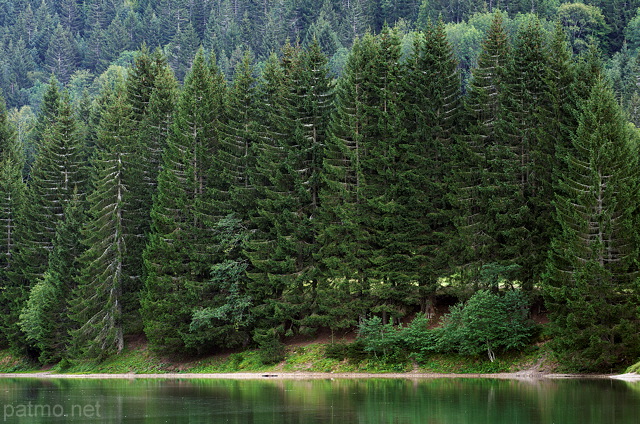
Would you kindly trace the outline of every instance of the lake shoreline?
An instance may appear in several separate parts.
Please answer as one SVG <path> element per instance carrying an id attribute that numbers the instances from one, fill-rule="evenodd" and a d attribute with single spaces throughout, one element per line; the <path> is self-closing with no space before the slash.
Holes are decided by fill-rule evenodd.
<path id="1" fill-rule="evenodd" d="M 64 379 L 225 379 L 248 380 L 306 380 L 329 379 L 438 379 L 449 378 L 458 379 L 481 378 L 525 380 L 560 379 L 588 378 L 601 379 L 609 378 L 630 381 L 640 381 L 640 375 L 633 373 L 613 375 L 607 374 L 566 374 L 535 372 L 528 372 L 501 373 L 472 373 L 468 374 L 450 373 L 422 373 L 418 372 L 398 373 L 331 373 L 309 372 L 274 372 L 220 373 L 125 373 L 110 374 L 106 373 L 72 374 L 44 372 L 24 373 L 0 373 L 0 379 L 15 378 Z"/>

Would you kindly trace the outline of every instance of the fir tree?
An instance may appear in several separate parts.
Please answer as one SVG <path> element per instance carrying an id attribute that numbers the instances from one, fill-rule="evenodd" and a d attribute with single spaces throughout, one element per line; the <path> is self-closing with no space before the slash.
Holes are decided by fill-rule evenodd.
<path id="1" fill-rule="evenodd" d="M 46 63 L 49 70 L 63 83 L 67 83 L 71 76 L 77 65 L 77 50 L 74 39 L 68 29 L 58 24 L 51 37 L 46 54 Z"/>
<path id="2" fill-rule="evenodd" d="M 33 141 L 33 147 L 26 149 L 27 158 L 26 159 L 29 166 L 33 163 L 37 154 L 42 148 L 44 136 L 47 129 L 53 126 L 57 118 L 58 112 L 60 105 L 59 81 L 52 75 L 50 79 L 46 90 L 43 96 L 42 102 L 37 117 L 37 121 L 34 128 L 32 137 Z"/>
<path id="3" fill-rule="evenodd" d="M 632 143 L 628 126 L 610 88 L 601 79 L 593 88 L 590 98 L 583 106 L 577 131 L 572 139 L 572 149 L 559 158 L 565 163 L 566 173 L 560 178 L 555 203 L 555 217 L 559 230 L 553 240 L 545 280 L 545 293 L 555 335 L 554 344 L 568 366 L 579 370 L 590 371 L 618 369 L 636 358 L 640 353 L 639 323 L 636 312 L 639 302 L 636 289 L 638 250 L 637 215 L 638 179 L 636 146 Z"/>
<path id="4" fill-rule="evenodd" d="M 22 209 L 24 205 L 26 188 L 22 178 L 22 169 L 24 165 L 24 159 L 21 150 L 16 142 L 15 133 L 7 120 L 7 114 L 4 102 L 0 100 L 0 280 L 2 287 L 0 294 L 0 303 L 2 310 L 2 319 L 0 323 L 3 334 L 0 338 L 2 345 L 6 344 L 6 334 L 14 332 L 13 324 L 22 294 L 21 286 L 9 284 L 8 277 L 12 269 L 14 250 L 16 246 L 16 226 L 21 217 Z"/>
<path id="5" fill-rule="evenodd" d="M 48 267 L 48 259 L 55 235 L 55 223 L 64 217 L 64 208 L 76 192 L 83 197 L 87 181 L 86 171 L 82 163 L 84 158 L 81 142 L 78 136 L 76 123 L 67 94 L 64 92 L 52 126 L 45 131 L 42 149 L 33 166 L 26 198 L 30 208 L 25 208 L 21 222 L 16 232 L 17 245 L 15 255 L 12 259 L 14 263 L 12 271 L 9 273 L 10 285 L 18 289 L 22 294 L 16 297 L 17 309 L 12 312 L 17 314 L 13 322 L 17 329 L 17 316 L 20 312 L 31 287 L 43 276 Z M 11 342 L 17 346 L 24 341 L 18 336 Z"/>
<path id="6" fill-rule="evenodd" d="M 405 100 L 407 115 L 404 124 L 407 128 L 407 140 L 399 145 L 401 162 L 405 191 L 402 198 L 404 229 L 397 237 L 406 243 L 405 256 L 401 262 L 406 265 L 414 280 L 419 282 L 421 291 L 420 295 L 421 309 L 425 311 L 427 299 L 433 304 L 438 278 L 451 272 L 451 267 L 457 262 L 455 229 L 453 225 L 453 208 L 450 197 L 452 186 L 452 171 L 455 157 L 456 139 L 461 129 L 459 125 L 462 110 L 459 73 L 452 49 L 446 39 L 444 23 L 440 21 L 435 25 L 429 24 L 425 32 L 417 37 L 412 55 L 408 60 L 403 89 L 407 92 Z"/>
<path id="7" fill-rule="evenodd" d="M 365 79 L 364 65 L 369 57 L 373 55 L 373 38 L 368 34 L 361 40 L 356 40 L 348 57 L 343 76 L 339 81 L 336 90 L 335 109 L 331 117 L 325 154 L 323 178 L 325 186 L 321 192 L 321 219 L 323 224 L 319 234 L 319 240 L 321 245 L 319 254 L 324 268 L 324 277 L 318 289 L 322 300 L 322 310 L 327 317 L 332 329 L 347 328 L 356 324 L 359 317 L 363 317 L 368 310 L 369 301 L 367 287 L 366 265 L 359 249 L 363 236 L 351 210 L 358 201 L 362 177 L 360 171 L 360 156 L 363 152 L 359 148 L 362 141 L 361 129 L 365 120 L 361 104 L 364 101 L 362 91 L 355 89 Z"/>
<path id="8" fill-rule="evenodd" d="M 126 236 L 125 229 L 127 188 L 125 184 L 125 177 L 131 134 L 131 106 L 127 103 L 124 89 L 120 87 L 115 89 L 110 96 L 110 102 L 102 115 L 98 131 L 97 148 L 93 162 L 94 172 L 93 191 L 88 197 L 88 222 L 83 232 L 83 243 L 86 248 L 80 259 L 82 268 L 74 294 L 71 309 L 71 317 L 77 324 L 77 328 L 72 331 L 73 344 L 72 355 L 102 358 L 112 353 L 120 353 L 124 347 L 124 337 L 125 323 L 123 319 L 123 289 L 129 277 L 125 266 L 127 258 Z"/>
<path id="9" fill-rule="evenodd" d="M 259 132 L 254 147 L 256 168 L 252 177 L 257 194 L 256 209 L 249 212 L 250 224 L 255 232 L 247 242 L 243 253 L 250 260 L 251 266 L 247 269 L 250 279 L 246 287 L 256 301 L 252 313 L 257 321 L 257 325 L 264 328 L 276 326 L 285 319 L 274 310 L 275 305 L 282 300 L 283 285 L 281 280 L 269 277 L 269 273 L 278 275 L 282 268 L 280 264 L 284 254 L 277 244 L 278 229 L 275 224 L 278 218 L 283 216 L 284 204 L 292 193 L 280 184 L 286 156 L 284 146 L 288 146 L 293 136 L 295 125 L 292 118 L 291 105 L 292 82 L 283 68 L 283 62 L 291 60 L 291 54 L 297 54 L 297 49 L 289 48 L 281 62 L 275 54 L 271 55 L 265 65 L 257 91 L 257 101 L 260 106 L 256 108 Z M 276 209 L 277 216 L 273 216 Z"/>
<path id="10" fill-rule="evenodd" d="M 268 106 L 263 120 L 272 133 L 264 133 L 258 159 L 258 172 L 263 183 L 254 221 L 258 227 L 256 236 L 249 241 L 249 254 L 253 267 L 251 274 L 253 286 L 271 289 L 268 299 L 269 307 L 282 312 L 269 324 L 276 327 L 284 322 L 287 329 L 318 327 L 317 316 L 318 309 L 317 292 L 319 273 L 316 257 L 318 250 L 316 220 L 318 215 L 323 153 L 326 140 L 332 93 L 331 83 L 328 77 L 327 61 L 315 42 L 304 51 L 298 47 L 286 46 L 280 67 L 274 64 L 265 71 L 264 101 Z"/>
<path id="11" fill-rule="evenodd" d="M 179 352 L 186 348 L 197 349 L 199 345 L 186 346 L 192 314 L 201 301 L 201 285 L 210 279 L 209 271 L 213 258 L 209 242 L 212 221 L 211 210 L 210 178 L 215 171 L 211 167 L 211 160 L 219 146 L 218 126 L 224 95 L 224 88 L 219 77 L 214 80 L 201 49 L 196 56 L 193 66 L 185 81 L 185 85 L 179 99 L 174 121 L 163 160 L 164 166 L 159 176 L 157 193 L 152 210 L 152 230 L 149 243 L 144 253 L 146 272 L 145 287 L 141 302 L 141 311 L 145 332 L 153 348 L 167 352 Z"/>
<path id="12" fill-rule="evenodd" d="M 510 104 L 512 86 L 509 79 L 512 66 L 512 55 L 500 12 L 495 14 L 470 84 L 466 105 L 468 123 L 464 142 L 461 146 L 462 164 L 458 167 L 456 195 L 457 203 L 462 212 L 457 219 L 457 228 L 462 238 L 467 267 L 472 279 L 478 280 L 482 266 L 499 267 L 505 278 L 512 279 L 519 266 L 517 262 L 519 247 L 517 241 L 527 236 L 521 217 L 526 213 L 523 189 L 518 178 L 521 169 L 516 145 L 510 137 L 514 133 L 512 111 Z"/>
<path id="13" fill-rule="evenodd" d="M 69 304 L 78 279 L 79 259 L 83 249 L 81 238 L 82 225 L 84 221 L 80 196 L 75 195 L 65 207 L 64 220 L 59 221 L 57 226 L 53 249 L 50 256 L 48 269 L 40 280 L 30 290 L 29 297 L 20 315 L 20 326 L 25 335 L 26 341 L 37 349 L 39 353 L 38 359 L 42 364 L 58 362 L 66 356 L 70 341 L 69 329 L 75 328 L 68 315 L 69 311 Z"/>
<path id="14" fill-rule="evenodd" d="M 235 213 L 241 220 L 248 220 L 249 212 L 254 209 L 256 195 L 251 178 L 255 165 L 255 146 L 257 130 L 255 90 L 256 90 L 250 53 L 246 52 L 241 63 L 238 67 L 228 94 L 228 100 L 226 104 L 226 118 L 222 127 L 223 134 L 220 148 L 216 153 L 216 173 L 222 174 L 222 178 L 218 178 L 219 190 L 226 192 L 227 200 L 226 205 L 220 205 L 219 216 L 225 216 L 230 213 Z"/>
<path id="15" fill-rule="evenodd" d="M 177 32 L 167 47 L 169 62 L 174 71 L 176 76 L 179 80 L 183 80 L 188 70 L 194 55 L 198 49 L 200 41 L 191 23 L 187 23 Z"/>
<path id="16" fill-rule="evenodd" d="M 402 87 L 403 70 L 400 66 L 400 39 L 396 31 L 385 27 L 377 38 L 379 52 L 367 71 L 369 80 L 363 87 L 367 100 L 363 105 L 367 120 L 363 130 L 364 137 L 361 148 L 363 152 L 362 171 L 364 179 L 361 193 L 360 224 L 368 233 L 365 251 L 371 264 L 371 274 L 373 278 L 369 287 L 375 303 L 373 312 L 381 313 L 385 324 L 389 316 L 398 319 L 405 315 L 407 305 L 416 304 L 415 277 L 413 267 L 407 265 L 413 258 L 415 252 L 404 236 L 412 224 L 406 221 L 410 203 L 414 200 L 407 190 L 408 169 L 404 161 L 414 150 L 401 143 L 408 138 L 405 127 L 404 94 Z"/>
<path id="17" fill-rule="evenodd" d="M 150 212 L 157 183 L 161 155 L 166 143 L 169 122 L 174 106 L 176 83 L 166 61 L 158 50 L 151 55 L 144 46 L 136 58 L 134 65 L 129 72 L 126 84 L 127 101 L 131 106 L 130 122 L 131 138 L 127 147 L 124 180 L 127 191 L 125 198 L 126 206 L 126 219 L 124 225 L 127 248 L 127 257 L 124 265 L 128 277 L 124 286 L 125 304 L 127 308 L 124 312 L 131 323 L 140 320 L 137 316 L 139 308 L 138 297 L 143 285 L 144 264 L 143 259 L 143 252 L 147 243 L 151 225 Z"/>
<path id="18" fill-rule="evenodd" d="M 551 172 L 554 164 L 544 160 L 553 156 L 554 145 L 545 144 L 538 129 L 546 124 L 544 120 L 551 105 L 545 101 L 546 80 L 548 61 L 544 37 L 538 20 L 532 20 L 519 32 L 514 51 L 514 64 L 510 83 L 512 94 L 509 99 L 511 126 L 508 137 L 511 141 L 513 151 L 519 163 L 517 178 L 522 199 L 520 219 L 524 236 L 511 242 L 518 243 L 514 250 L 514 258 L 519 268 L 519 272 L 513 275 L 530 290 L 538 280 L 544 266 L 551 235 L 548 231 L 552 226 L 551 209 L 550 204 L 553 196 Z"/>
<path id="19" fill-rule="evenodd" d="M 368 34 L 355 43 L 347 62 L 344 75 L 336 89 L 336 108 L 331 117 L 324 162 L 324 181 L 326 185 L 321 193 L 321 217 L 323 224 L 319 234 L 320 248 L 319 256 L 325 268 L 326 279 L 318 289 L 323 303 L 322 310 L 328 315 L 332 328 L 344 328 L 354 324 L 369 311 L 372 300 L 370 289 L 376 278 L 380 278 L 373 262 L 373 249 L 377 248 L 375 235 L 382 223 L 375 214 L 383 211 L 374 202 L 381 199 L 384 191 L 393 182 L 387 180 L 389 174 L 380 174 L 377 170 L 392 172 L 387 161 L 394 157 L 388 155 L 394 146 L 385 144 L 393 130 L 387 127 L 384 105 L 390 92 L 385 91 L 384 66 L 393 64 L 381 64 L 382 56 L 379 43 L 374 36 Z M 333 310 L 333 306 L 340 304 L 344 307 Z"/>

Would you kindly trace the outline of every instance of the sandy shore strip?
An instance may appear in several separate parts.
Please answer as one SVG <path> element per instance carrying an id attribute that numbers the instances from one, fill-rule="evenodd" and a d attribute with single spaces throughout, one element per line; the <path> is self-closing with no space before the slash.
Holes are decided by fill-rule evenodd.
<path id="1" fill-rule="evenodd" d="M 526 380 L 549 379 L 582 378 L 620 378 L 620 376 L 602 375 L 559 374 L 535 372 L 526 372 L 483 374 L 427 373 L 413 372 L 407 373 L 334 373 L 296 372 L 275 372 L 247 373 L 176 373 L 154 374 L 138 374 L 134 373 L 114 374 L 101 373 L 91 374 L 59 374 L 47 372 L 21 373 L 0 373 L 0 378 L 73 379 L 230 379 L 245 380 L 249 379 L 258 380 L 274 379 L 289 380 L 333 379 L 430 379 L 453 378 L 485 378 Z M 640 381 L 640 377 L 635 373 L 635 379 L 628 375 L 624 380 L 631 381 Z"/>
<path id="2" fill-rule="evenodd" d="M 632 373 L 628 373 L 610 376 L 610 378 L 615 379 L 629 381 L 636 382 L 640 381 L 640 374 L 634 372 Z"/>

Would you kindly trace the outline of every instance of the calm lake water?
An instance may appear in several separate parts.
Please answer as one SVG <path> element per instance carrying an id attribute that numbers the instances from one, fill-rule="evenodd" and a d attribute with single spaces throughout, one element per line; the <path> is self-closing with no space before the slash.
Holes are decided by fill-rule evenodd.
<path id="1" fill-rule="evenodd" d="M 640 383 L 608 380 L 544 380 L 528 381 L 485 379 L 441 379 L 419 380 L 398 379 L 322 380 L 215 380 L 195 379 L 173 380 L 143 379 L 130 380 L 26 379 L 0 379 L 0 391 L 4 422 L 15 423 L 93 422 L 108 423 L 304 423 L 359 423 L 482 424 L 575 423 L 640 424 Z"/>

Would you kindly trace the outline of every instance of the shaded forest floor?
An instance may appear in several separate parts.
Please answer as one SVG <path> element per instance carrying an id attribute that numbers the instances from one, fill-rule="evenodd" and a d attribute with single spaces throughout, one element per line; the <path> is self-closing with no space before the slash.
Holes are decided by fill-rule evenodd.
<path id="1" fill-rule="evenodd" d="M 388 362 L 381 358 L 366 358 L 359 360 L 339 360 L 328 357 L 325 349 L 333 343 L 353 343 L 356 338 L 355 332 L 332 333 L 328 331 L 321 331 L 313 337 L 296 336 L 286 340 L 285 360 L 268 366 L 262 363 L 258 350 L 231 350 L 195 357 L 169 358 L 157 354 L 150 349 L 144 335 L 127 337 L 125 350 L 119 355 L 111 356 L 102 362 L 90 361 L 65 361 L 52 366 L 42 366 L 11 354 L 8 350 L 0 351 L 0 373 L 10 373 L 97 374 L 169 374 L 253 373 L 305 373 L 380 374 L 385 373 L 418 374 L 476 374 L 499 373 L 546 374 L 556 373 L 559 368 L 545 342 L 539 341 L 520 352 L 508 352 L 498 356 L 495 362 L 490 362 L 486 356 L 473 357 L 454 354 L 433 354 L 417 362 L 412 356 L 401 362 Z M 536 323 L 542 326 L 548 323 L 546 314 L 533 312 L 532 317 Z M 431 321 L 436 326 L 442 313 Z"/>

